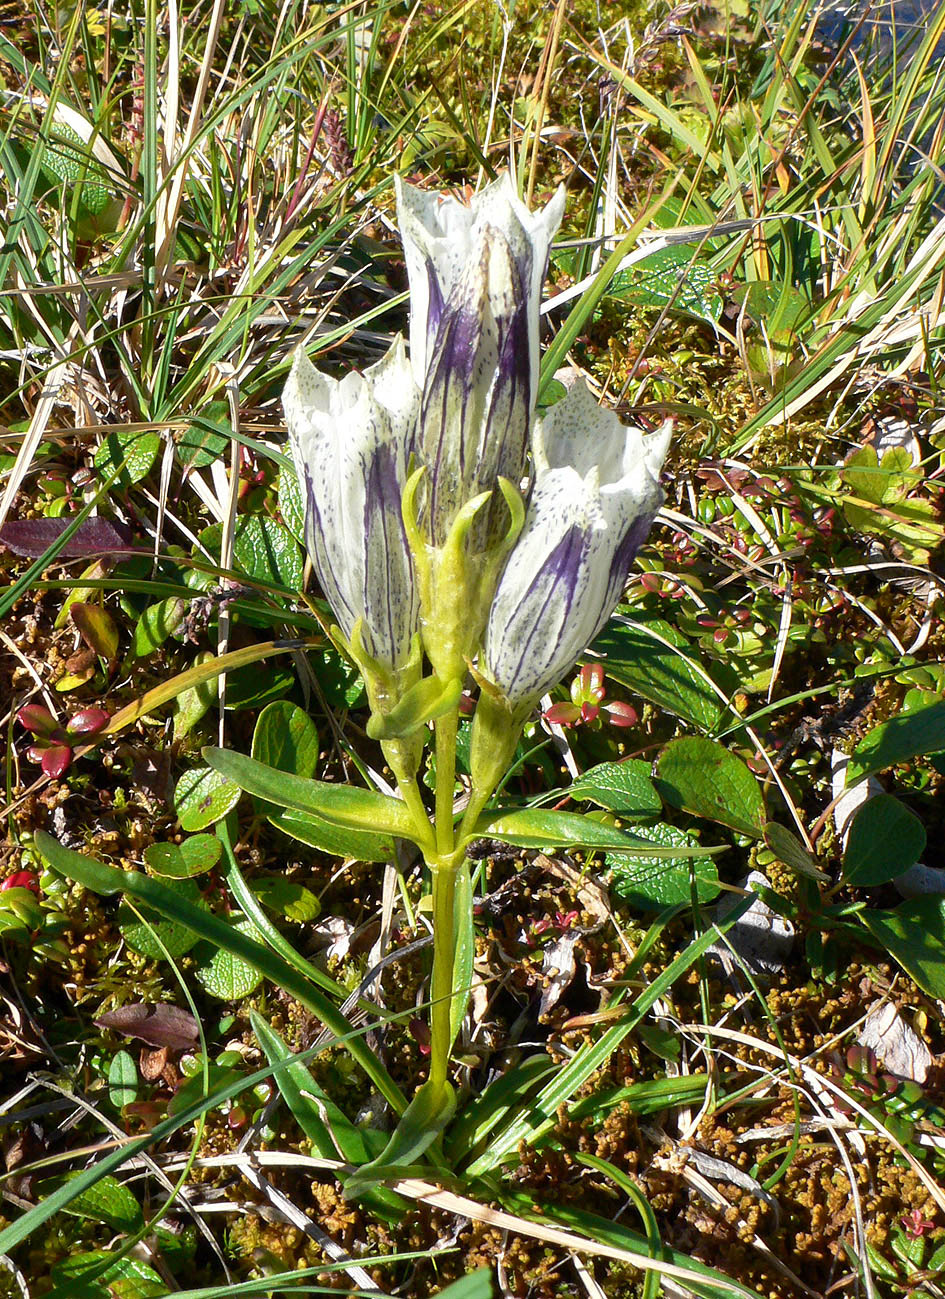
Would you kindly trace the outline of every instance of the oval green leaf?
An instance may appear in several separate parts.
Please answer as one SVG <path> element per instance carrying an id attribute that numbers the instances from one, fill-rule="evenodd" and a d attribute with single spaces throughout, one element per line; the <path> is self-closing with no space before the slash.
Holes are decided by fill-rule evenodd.
<path id="1" fill-rule="evenodd" d="M 192 929 L 176 920 L 164 919 L 149 907 L 136 903 L 136 911 L 124 901 L 118 908 L 118 926 L 128 946 L 140 954 L 155 959 L 176 958 L 190 951 L 199 938 Z M 164 887 L 179 895 L 192 905 L 205 910 L 209 909 L 196 884 L 190 879 L 170 879 L 163 881 Z M 139 910 L 143 920 L 135 913 Z"/>
<path id="2" fill-rule="evenodd" d="M 591 768 L 578 778 L 566 792 L 574 799 L 590 801 L 601 807 L 628 817 L 641 817 L 659 815 L 662 803 L 650 777 L 650 764 L 639 760 L 630 760 L 618 763 L 603 763 Z"/>
<path id="3" fill-rule="evenodd" d="M 108 1074 L 109 1098 L 112 1104 L 119 1110 L 136 1099 L 138 1091 L 138 1072 L 134 1059 L 127 1050 L 121 1049 L 115 1053 L 109 1066 Z"/>
<path id="4" fill-rule="evenodd" d="M 912 758 L 945 751 L 945 701 L 940 701 L 926 707 L 890 718 L 870 731 L 854 750 L 847 768 L 846 785 L 850 786 L 869 775 Z"/>
<path id="5" fill-rule="evenodd" d="M 270 768 L 308 779 L 313 776 L 317 766 L 319 747 L 319 738 L 314 722 L 304 710 L 286 700 L 270 703 L 261 713 L 256 724 L 252 742 L 252 759 Z M 274 805 L 257 799 L 257 810 L 266 817 L 276 811 Z"/>
<path id="6" fill-rule="evenodd" d="M 199 831 L 220 820 L 236 805 L 240 796 L 240 786 L 217 771 L 206 768 L 196 768 L 183 774 L 178 781 L 175 793 L 175 809 L 183 829 L 188 832 Z"/>
<path id="7" fill-rule="evenodd" d="M 219 860 L 222 849 L 220 841 L 212 835 L 198 834 L 184 839 L 180 844 L 170 843 L 157 843 L 149 845 L 144 851 L 145 862 L 154 874 L 172 878 L 187 878 L 201 874 L 213 868 Z"/>
<path id="8" fill-rule="evenodd" d="M 280 877 L 257 878 L 252 881 L 252 892 L 267 909 L 299 923 L 306 923 L 312 921 L 319 915 L 321 907 L 316 895 L 300 884 Z"/>
<path id="9" fill-rule="evenodd" d="M 668 862 L 656 857 L 636 856 L 628 857 L 621 853 L 608 853 L 604 861 L 611 872 L 611 886 L 613 893 L 636 907 L 645 910 L 661 910 L 670 906 L 689 905 L 695 896 L 699 903 L 709 903 L 718 896 L 720 889 L 716 864 L 710 859 L 686 859 Z M 635 835 L 650 840 L 657 846 L 691 850 L 699 846 L 694 840 L 676 827 L 663 823 L 635 828 Z"/>
<path id="10" fill-rule="evenodd" d="M 57 1287 L 56 1294 L 73 1296 L 77 1299 L 96 1299 L 100 1296 L 108 1296 L 117 1299 L 160 1299 L 168 1293 L 167 1287 L 155 1270 L 140 1259 L 127 1257 L 118 1258 L 108 1267 L 102 1266 L 113 1256 L 105 1251 L 92 1251 L 73 1255 L 58 1263 L 51 1270 L 50 1277 Z M 83 1275 L 90 1271 L 95 1279 L 86 1282 Z"/>
<path id="11" fill-rule="evenodd" d="M 658 619 L 644 619 L 642 611 L 634 610 L 634 623 L 619 619 L 613 619 L 594 643 L 593 650 L 604 658 L 606 673 L 642 697 L 703 730 L 713 731 L 721 722 L 723 709 L 719 699 L 692 656 L 690 643 L 668 622 Z"/>
<path id="12" fill-rule="evenodd" d="M 234 567 L 262 585 L 282 587 L 294 592 L 301 589 L 304 567 L 301 549 L 293 536 L 285 526 L 274 519 L 257 515 L 238 515 L 233 540 Z M 215 524 L 201 533 L 201 541 L 205 544 L 219 547 L 221 534 L 220 524 Z"/>
<path id="13" fill-rule="evenodd" d="M 113 431 L 107 435 L 96 452 L 94 460 L 95 467 L 104 477 L 117 472 L 117 485 L 128 487 L 144 478 L 150 470 L 160 450 L 161 439 L 158 433 L 133 429 Z"/>
<path id="14" fill-rule="evenodd" d="M 267 706 L 260 715 L 255 728 L 252 744 L 252 758 L 270 767 L 306 778 L 311 778 L 316 768 L 319 749 L 319 741 L 315 724 L 305 711 L 288 701 L 278 701 Z"/>
<path id="15" fill-rule="evenodd" d="M 228 405 L 225 401 L 214 401 L 207 404 L 193 419 L 192 423 L 183 430 L 176 444 L 175 450 L 182 464 L 191 468 L 202 468 L 225 456 L 230 443 L 231 427 Z"/>
<path id="16" fill-rule="evenodd" d="M 208 994 L 222 1000 L 238 1000 L 252 993 L 262 981 L 263 974 L 251 964 L 234 953 L 202 941 L 195 953 L 197 961 L 196 976 Z M 236 914 L 227 921 L 235 931 L 251 938 L 255 936 L 255 927 L 250 918 Z"/>
<path id="17" fill-rule="evenodd" d="M 877 886 L 893 880 L 918 862 L 926 846 L 926 833 L 919 819 L 893 795 L 877 794 L 858 809 L 851 823 L 843 863 L 843 878 L 848 884 L 861 887 Z"/>
<path id="18" fill-rule="evenodd" d="M 133 1193 L 113 1176 L 106 1175 L 93 1186 L 88 1188 L 75 1197 L 64 1211 L 73 1215 L 105 1224 L 114 1232 L 133 1233 L 144 1224 L 140 1205 Z M 56 1186 L 69 1179 L 68 1175 L 63 1179 L 55 1179 L 51 1186 Z M 53 1189 L 47 1185 L 46 1190 Z"/>
<path id="19" fill-rule="evenodd" d="M 765 842 L 772 852 L 797 875 L 825 882 L 830 878 L 819 869 L 811 853 L 806 849 L 797 836 L 776 822 L 769 822 L 765 828 Z"/>
<path id="20" fill-rule="evenodd" d="M 940 999 L 945 998 L 945 897 L 922 897 L 904 902 L 892 911 L 868 910 L 861 911 L 859 918 L 870 933 L 903 968 L 919 987 L 931 996 Z"/>
<path id="21" fill-rule="evenodd" d="M 725 825 L 738 832 L 757 838 L 763 837 L 766 817 L 759 783 L 744 763 L 715 741 L 700 737 L 686 737 L 669 742 L 658 761 L 658 789 L 672 805 L 702 818 Z"/>

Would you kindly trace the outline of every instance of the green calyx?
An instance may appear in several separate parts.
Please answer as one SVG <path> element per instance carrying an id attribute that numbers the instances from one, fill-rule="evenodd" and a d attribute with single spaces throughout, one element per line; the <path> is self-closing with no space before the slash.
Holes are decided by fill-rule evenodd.
<path id="1" fill-rule="evenodd" d="M 485 686 L 481 692 L 472 725 L 470 744 L 469 766 L 472 783 L 472 794 L 465 813 L 461 833 L 469 832 L 507 771 L 514 755 L 529 708 L 512 709 L 505 699 Z"/>
<path id="2" fill-rule="evenodd" d="M 367 733 L 370 738 L 382 741 L 409 737 L 429 722 L 457 707 L 462 691 L 462 681 L 455 678 L 444 683 L 434 676 L 428 676 L 416 682 L 387 714 L 374 713 L 368 722 Z"/>
<path id="3" fill-rule="evenodd" d="M 403 667 L 393 670 L 375 660 L 365 649 L 362 636 L 362 620 L 358 619 L 352 631 L 350 642 L 346 642 L 339 628 L 332 627 L 332 636 L 357 665 L 364 681 L 372 716 L 369 723 L 369 734 L 381 741 L 384 755 L 401 788 L 414 780 L 421 761 L 423 744 L 422 722 L 412 729 L 388 721 L 420 682 L 422 666 L 422 654 L 419 635 L 414 636 L 409 659 Z"/>
<path id="4" fill-rule="evenodd" d="M 509 525 L 499 541 L 477 552 L 470 534 L 494 497 L 494 491 L 484 492 L 467 502 L 457 513 L 443 547 L 432 547 L 423 534 L 418 518 L 417 494 L 425 470 L 421 467 L 410 476 L 403 496 L 402 513 L 419 585 L 423 644 L 436 676 L 442 681 L 464 678 L 467 665 L 477 654 L 503 565 L 524 524 L 525 508 L 520 491 L 508 480 L 500 477 L 497 484 L 508 510 Z"/>

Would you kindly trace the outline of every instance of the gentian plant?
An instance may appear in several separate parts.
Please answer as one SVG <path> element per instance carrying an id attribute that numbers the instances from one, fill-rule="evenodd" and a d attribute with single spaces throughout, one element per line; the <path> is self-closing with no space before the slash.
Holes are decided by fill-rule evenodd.
<path id="1" fill-rule="evenodd" d="M 540 837 L 528 813 L 488 809 L 538 699 L 562 679 L 609 618 L 622 592 L 630 563 L 646 536 L 662 499 L 657 477 L 670 439 L 668 426 L 650 434 L 622 424 L 579 383 L 541 418 L 535 418 L 539 370 L 539 305 L 551 242 L 563 214 L 563 190 L 538 212 L 528 211 L 507 176 L 482 191 L 470 204 L 397 183 L 398 214 L 410 285 L 410 352 L 399 336 L 378 364 L 338 380 L 317 371 L 299 349 L 283 395 L 290 445 L 305 496 L 305 542 L 320 585 L 337 621 L 331 635 L 362 672 L 371 711 L 368 734 L 380 743 L 401 798 L 287 777 L 267 781 L 248 758 L 210 749 L 207 760 L 244 786 L 343 826 L 385 831 L 415 842 L 432 876 L 434 938 L 429 1074 L 373 1171 L 407 1164 L 428 1146 L 456 1108 L 449 1072 L 450 1052 L 468 1000 L 468 974 L 458 980 L 459 949 L 472 947 L 466 847 L 484 834 L 513 842 L 633 847 L 633 836 L 573 814 L 541 812 Z M 457 736 L 462 696 L 471 683 L 479 689 L 470 746 L 471 785 L 461 811 L 454 804 Z M 435 751 L 435 806 L 427 808 L 417 779 L 424 748 L 431 740 Z"/>

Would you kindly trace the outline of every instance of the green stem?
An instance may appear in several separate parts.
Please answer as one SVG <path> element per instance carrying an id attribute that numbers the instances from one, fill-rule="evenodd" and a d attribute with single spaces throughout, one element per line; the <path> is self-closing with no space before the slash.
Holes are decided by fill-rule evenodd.
<path id="1" fill-rule="evenodd" d="M 416 827 L 418 840 L 425 854 L 434 845 L 435 839 L 434 832 L 415 777 L 405 775 L 393 768 L 398 787 L 413 818 Z"/>
<path id="2" fill-rule="evenodd" d="M 432 872 L 434 949 L 431 997 L 431 1038 L 430 1081 L 438 1088 L 446 1083 L 449 1058 L 452 1045 L 451 1010 L 455 956 L 455 927 L 454 902 L 457 865 L 454 860 L 454 831 L 453 816 L 458 710 L 453 710 L 435 721 L 436 776 L 435 815 L 436 858 L 429 863 Z"/>
<path id="3" fill-rule="evenodd" d="M 458 709 L 454 709 L 435 721 L 436 777 L 435 806 L 435 830 L 437 856 L 443 860 L 451 858 L 454 850 L 454 833 L 453 814 L 456 756 L 456 745 L 458 729 Z"/>
<path id="4" fill-rule="evenodd" d="M 455 955 L 455 925 L 454 904 L 457 867 L 453 862 L 435 862 L 432 867 L 433 891 L 434 958 L 432 980 L 430 1082 L 439 1088 L 446 1082 L 449 1058 L 452 1046 L 452 1017 L 451 1012 Z"/>

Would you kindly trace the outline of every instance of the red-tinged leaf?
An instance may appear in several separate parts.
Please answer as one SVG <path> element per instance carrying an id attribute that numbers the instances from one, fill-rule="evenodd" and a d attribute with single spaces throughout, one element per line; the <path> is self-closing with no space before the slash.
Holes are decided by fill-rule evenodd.
<path id="1" fill-rule="evenodd" d="M 104 554 L 127 553 L 133 551 L 130 529 L 96 516 L 85 519 L 59 552 L 59 558 L 73 558 Z M 0 530 L 0 543 L 18 555 L 30 558 L 40 558 L 70 525 L 68 517 L 9 521 Z"/>
<path id="2" fill-rule="evenodd" d="M 15 888 L 25 888 L 36 894 L 40 893 L 40 887 L 36 875 L 28 871 L 18 871 L 5 879 L 0 885 L 0 892 Z"/>
<path id="3" fill-rule="evenodd" d="M 165 1047 L 177 1051 L 193 1047 L 199 1040 L 198 1022 L 190 1012 L 173 1005 L 161 1004 L 134 1003 L 106 1013 L 94 1020 L 97 1027 L 109 1028 L 126 1037 L 139 1039 L 154 1047 Z"/>
<path id="4" fill-rule="evenodd" d="M 108 612 L 101 605 L 75 602 L 70 607 L 70 617 L 88 646 L 99 656 L 111 663 L 117 656 L 119 640 L 119 634 L 117 626 Z"/>
<path id="5" fill-rule="evenodd" d="M 59 779 L 69 767 L 72 757 L 72 749 L 66 745 L 52 745 L 42 751 L 40 760 L 43 773 L 50 779 Z"/>
<path id="6" fill-rule="evenodd" d="M 69 722 L 68 727 L 69 733 L 73 735 L 95 735 L 103 729 L 110 719 L 110 714 L 103 709 L 96 707 L 90 707 L 75 714 Z"/>
<path id="7" fill-rule="evenodd" d="M 636 711 L 630 704 L 618 701 L 603 705 L 603 709 L 608 715 L 608 719 L 611 725 L 619 727 L 631 727 L 637 725 L 638 715 Z"/>
<path id="8" fill-rule="evenodd" d="M 572 725 L 581 718 L 581 709 L 572 702 L 557 702 L 548 707 L 543 714 L 544 719 L 550 723 L 567 727 Z"/>
<path id="9" fill-rule="evenodd" d="M 37 736 L 50 737 L 58 727 L 58 723 L 47 708 L 41 704 L 31 703 L 23 706 L 17 713 L 17 719 L 22 726 Z"/>

